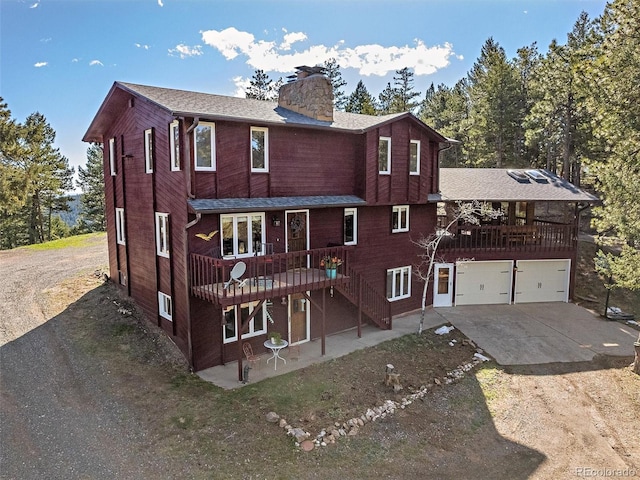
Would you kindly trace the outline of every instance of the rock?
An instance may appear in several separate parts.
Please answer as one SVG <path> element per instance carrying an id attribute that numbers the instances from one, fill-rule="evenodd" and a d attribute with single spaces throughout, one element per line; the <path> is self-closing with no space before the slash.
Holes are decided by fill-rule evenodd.
<path id="1" fill-rule="evenodd" d="M 285 419 L 283 418 L 281 418 L 279 422 L 279 426 L 282 428 L 285 428 L 287 425 L 287 423 Z"/>
<path id="2" fill-rule="evenodd" d="M 309 438 L 310 434 L 306 432 L 300 428 L 295 428 L 290 431 L 290 434 L 294 436 L 296 439 L 296 441 L 301 442 L 301 443 Z"/>
<path id="3" fill-rule="evenodd" d="M 348 436 L 353 436 L 357 435 L 359 431 L 358 427 L 354 427 L 348 432 Z"/>
<path id="4" fill-rule="evenodd" d="M 309 440 L 305 440 L 301 442 L 300 445 L 303 450 L 308 452 L 313 450 L 315 446 L 314 442 L 313 442 Z"/>
<path id="5" fill-rule="evenodd" d="M 271 423 L 275 423 L 279 421 L 280 418 L 279 415 L 272 411 L 266 414 L 266 420 Z"/>
<path id="6" fill-rule="evenodd" d="M 334 439 L 340 436 L 339 431 L 337 430 L 332 430 L 330 435 L 331 435 Z"/>

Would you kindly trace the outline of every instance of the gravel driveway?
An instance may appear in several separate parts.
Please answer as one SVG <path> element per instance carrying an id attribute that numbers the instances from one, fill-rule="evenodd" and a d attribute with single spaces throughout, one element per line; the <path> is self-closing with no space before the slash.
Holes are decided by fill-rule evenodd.
<path id="1" fill-rule="evenodd" d="M 70 307 L 56 315 L 51 315 L 45 292 L 66 279 L 86 272 L 87 264 L 98 268 L 107 266 L 107 253 L 105 237 L 100 235 L 89 248 L 40 251 L 22 249 L 0 252 L 0 351 L 1 374 L 0 379 L 0 479 L 67 479 L 162 478 L 161 459 L 152 459 L 143 449 L 144 430 L 130 420 L 126 407 L 109 394 L 107 374 L 100 377 L 90 374 L 85 367 L 86 357 L 75 349 L 68 338 L 65 316 L 69 314 Z"/>

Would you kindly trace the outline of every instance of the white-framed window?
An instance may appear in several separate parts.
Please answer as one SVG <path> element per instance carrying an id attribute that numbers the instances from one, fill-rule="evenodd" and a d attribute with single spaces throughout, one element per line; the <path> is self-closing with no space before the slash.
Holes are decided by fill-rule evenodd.
<path id="1" fill-rule="evenodd" d="M 379 174 L 391 174 L 391 137 L 379 137 L 379 143 L 378 152 Z"/>
<path id="2" fill-rule="evenodd" d="M 407 232 L 409 231 L 409 205 L 399 205 L 397 206 L 393 206 L 392 211 L 392 233 Z"/>
<path id="3" fill-rule="evenodd" d="M 223 257 L 248 257 L 257 254 L 263 254 L 262 249 L 262 245 L 265 241 L 265 217 L 264 213 L 244 213 L 238 214 L 221 215 L 220 219 L 221 223 L 220 230 L 222 233 L 222 253 Z"/>
<path id="4" fill-rule="evenodd" d="M 411 296 L 411 265 L 387 270 L 387 300 L 392 301 L 407 298 Z"/>
<path id="5" fill-rule="evenodd" d="M 109 141 L 109 158 L 110 172 L 112 176 L 115 176 L 117 172 L 116 171 L 116 149 L 115 138 L 110 138 Z"/>
<path id="6" fill-rule="evenodd" d="M 241 323 L 244 323 L 258 304 L 258 302 L 252 302 L 239 305 L 233 305 L 223 309 L 223 342 L 227 344 L 238 340 L 236 328 L 237 324 L 237 316 L 239 315 L 241 319 Z M 263 303 L 260 310 L 248 324 L 248 331 L 240 336 L 243 339 L 267 333 L 267 328 L 266 303 Z"/>
<path id="7" fill-rule="evenodd" d="M 409 171 L 410 175 L 420 175 L 420 140 L 410 140 L 409 161 Z"/>
<path id="8" fill-rule="evenodd" d="M 116 240 L 118 244 L 125 245 L 126 241 L 125 240 L 125 216 L 123 208 L 116 208 L 115 211 L 116 235 Z"/>
<path id="9" fill-rule="evenodd" d="M 180 163 L 180 154 L 179 131 L 179 121 L 175 121 L 170 124 L 169 132 L 170 145 L 170 149 L 171 171 L 180 171 L 181 168 Z"/>
<path id="10" fill-rule="evenodd" d="M 215 124 L 208 122 L 202 122 L 193 130 L 194 140 L 195 164 L 195 171 L 215 171 L 216 167 L 215 133 Z"/>
<path id="11" fill-rule="evenodd" d="M 156 212 L 155 215 L 156 239 L 156 251 L 159 256 L 168 257 L 170 256 L 169 237 L 169 214 Z"/>
<path id="12" fill-rule="evenodd" d="M 172 301 L 171 296 L 165 294 L 165 293 L 158 291 L 158 303 L 159 315 L 167 320 L 172 321 Z"/>
<path id="13" fill-rule="evenodd" d="M 251 127 L 251 172 L 269 172 L 269 159 L 268 136 L 268 129 L 261 127 Z"/>
<path id="14" fill-rule="evenodd" d="M 357 208 L 344 208 L 344 237 L 343 241 L 344 245 L 357 245 Z"/>
<path id="15" fill-rule="evenodd" d="M 153 129 L 149 128 L 144 131 L 144 139 L 145 161 L 145 173 L 153 173 L 154 160 L 153 155 Z"/>

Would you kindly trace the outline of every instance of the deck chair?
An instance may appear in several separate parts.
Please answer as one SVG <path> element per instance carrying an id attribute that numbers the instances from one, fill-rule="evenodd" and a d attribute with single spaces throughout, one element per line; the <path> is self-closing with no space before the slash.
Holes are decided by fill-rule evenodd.
<path id="1" fill-rule="evenodd" d="M 259 364 L 259 357 L 253 353 L 252 347 L 250 343 L 244 343 L 243 346 L 243 351 L 245 355 L 246 359 L 252 367 Z"/>

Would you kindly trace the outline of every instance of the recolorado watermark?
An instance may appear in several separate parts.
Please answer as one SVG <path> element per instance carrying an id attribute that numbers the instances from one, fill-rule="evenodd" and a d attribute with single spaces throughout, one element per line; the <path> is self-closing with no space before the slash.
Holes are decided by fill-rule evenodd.
<path id="1" fill-rule="evenodd" d="M 575 475 L 579 477 L 591 478 L 604 477 L 616 477 L 629 478 L 636 477 L 640 472 L 633 468 L 603 468 L 581 467 L 576 467 L 574 470 Z"/>

